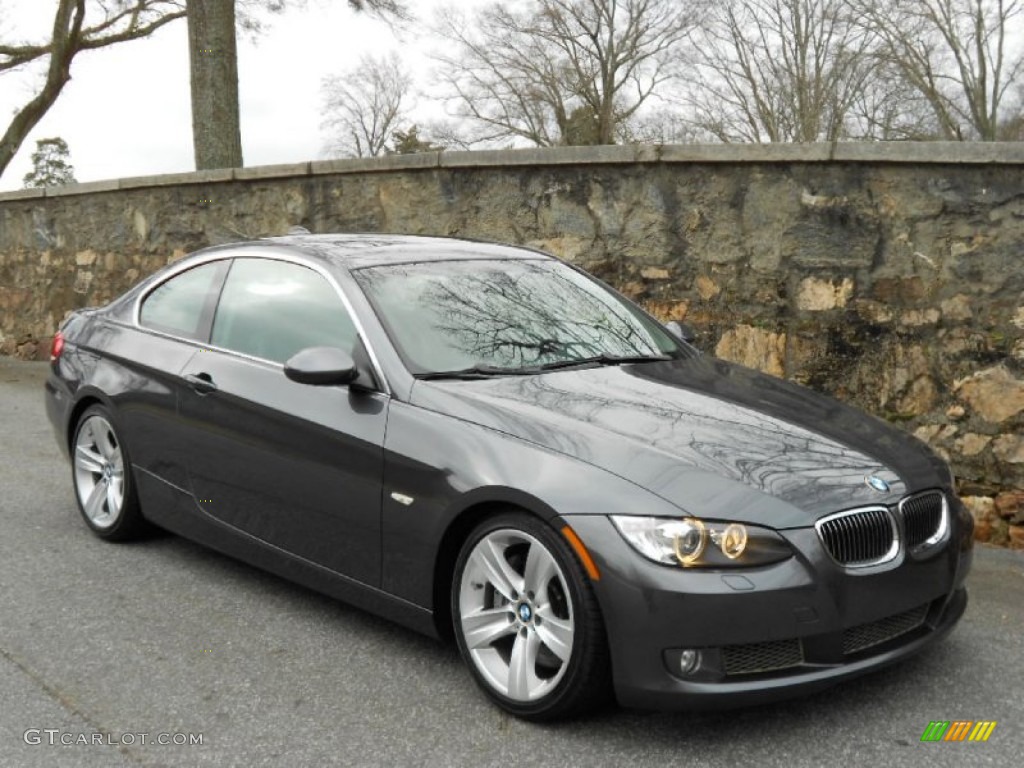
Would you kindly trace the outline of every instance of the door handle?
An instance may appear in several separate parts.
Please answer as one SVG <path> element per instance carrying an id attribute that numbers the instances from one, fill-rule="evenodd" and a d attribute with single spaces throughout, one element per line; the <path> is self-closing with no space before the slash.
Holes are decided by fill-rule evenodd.
<path id="1" fill-rule="evenodd" d="M 193 390 L 202 395 L 216 391 L 218 387 L 213 381 L 212 376 L 208 373 L 202 372 L 197 374 L 185 374 L 183 378 L 190 385 Z"/>

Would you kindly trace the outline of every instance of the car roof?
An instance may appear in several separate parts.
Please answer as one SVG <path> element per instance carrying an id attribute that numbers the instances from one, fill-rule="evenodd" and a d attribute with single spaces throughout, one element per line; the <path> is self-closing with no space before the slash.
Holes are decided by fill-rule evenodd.
<path id="1" fill-rule="evenodd" d="M 367 267 L 416 262 L 482 259 L 552 259 L 550 255 L 528 247 L 501 244 L 464 238 L 369 233 L 355 234 L 291 235 L 262 239 L 259 244 L 289 247 L 319 257 L 335 266 L 351 270 Z"/>

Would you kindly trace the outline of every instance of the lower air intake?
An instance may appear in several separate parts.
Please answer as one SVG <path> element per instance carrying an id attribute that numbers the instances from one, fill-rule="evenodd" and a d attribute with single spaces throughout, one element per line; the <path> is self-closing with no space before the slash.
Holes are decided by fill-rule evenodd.
<path id="1" fill-rule="evenodd" d="M 740 645 L 725 646 L 721 649 L 724 668 L 727 675 L 753 674 L 783 669 L 800 665 L 804 661 L 802 646 L 799 639 L 784 640 Z"/>
<path id="2" fill-rule="evenodd" d="M 848 655 L 856 653 L 877 645 L 882 644 L 920 627 L 924 622 L 928 609 L 927 604 L 906 612 L 890 616 L 877 621 L 864 624 L 846 629 L 843 634 L 843 652 Z"/>

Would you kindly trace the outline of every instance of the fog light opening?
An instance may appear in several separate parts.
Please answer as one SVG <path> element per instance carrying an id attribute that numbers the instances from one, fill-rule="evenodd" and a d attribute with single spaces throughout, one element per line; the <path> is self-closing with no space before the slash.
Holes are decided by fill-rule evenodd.
<path id="1" fill-rule="evenodd" d="M 685 649 L 681 651 L 679 659 L 679 673 L 684 676 L 691 674 L 699 667 L 701 658 L 700 652 L 695 649 Z"/>

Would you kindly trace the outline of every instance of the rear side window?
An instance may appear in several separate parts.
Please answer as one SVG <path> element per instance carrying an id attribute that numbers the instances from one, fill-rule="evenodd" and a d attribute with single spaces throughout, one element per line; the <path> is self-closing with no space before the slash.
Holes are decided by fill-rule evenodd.
<path id="1" fill-rule="evenodd" d="M 239 258 L 234 260 L 223 289 L 215 316 L 211 340 L 212 345 L 282 364 L 300 350 L 313 346 L 335 346 L 352 353 L 356 338 L 355 326 L 337 292 L 325 278 L 314 270 L 292 263 L 272 260 Z"/>
<path id="2" fill-rule="evenodd" d="M 208 330 L 215 300 L 215 292 L 228 265 L 228 261 L 217 261 L 192 268 L 169 279 L 147 295 L 142 304 L 140 312 L 140 322 L 143 326 L 173 334 L 204 341 Z"/>

